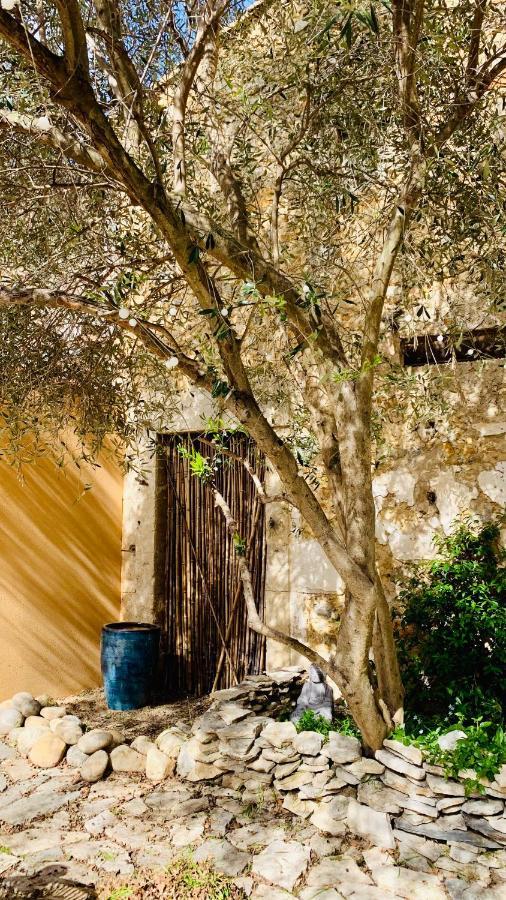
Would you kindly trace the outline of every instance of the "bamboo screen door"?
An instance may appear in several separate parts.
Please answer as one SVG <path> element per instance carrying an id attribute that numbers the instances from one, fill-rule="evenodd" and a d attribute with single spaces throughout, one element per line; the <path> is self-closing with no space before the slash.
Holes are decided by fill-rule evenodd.
<path id="1" fill-rule="evenodd" d="M 167 662 L 167 690 L 174 695 L 200 696 L 216 689 L 231 686 L 248 674 L 261 672 L 265 662 L 265 640 L 248 629 L 246 611 L 234 548 L 226 530 L 222 513 L 215 507 L 212 491 L 207 484 L 190 473 L 188 461 L 181 453 L 180 448 L 195 449 L 210 460 L 219 452 L 196 434 L 160 435 L 159 442 L 163 449 L 160 490 L 162 507 L 161 521 L 166 524 L 162 557 L 164 561 L 162 622 Z M 257 498 L 253 480 L 238 457 L 245 458 L 263 481 L 265 468 L 264 458 L 247 435 L 232 435 L 225 440 L 229 454 L 222 454 L 223 463 L 216 468 L 215 485 L 227 502 L 238 525 L 240 537 L 245 539 L 258 609 L 263 614 L 265 570 L 265 508 Z"/>

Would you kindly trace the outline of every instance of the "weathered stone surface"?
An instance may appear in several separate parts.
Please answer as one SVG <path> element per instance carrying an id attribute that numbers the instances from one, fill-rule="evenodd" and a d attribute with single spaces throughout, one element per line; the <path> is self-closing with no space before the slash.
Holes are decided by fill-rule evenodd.
<path id="1" fill-rule="evenodd" d="M 421 766 L 423 761 L 423 756 L 421 751 L 416 747 L 412 745 L 405 745 L 401 742 L 396 740 L 386 739 L 383 744 L 384 748 L 394 753 L 414 765 Z"/>
<path id="2" fill-rule="evenodd" d="M 11 733 L 11 739 L 15 733 L 16 741 L 16 745 L 19 752 L 23 755 L 27 756 L 36 742 L 47 730 L 38 726 L 25 727 L 27 726 L 17 729 Z"/>
<path id="3" fill-rule="evenodd" d="M 211 764 L 197 762 L 195 765 L 186 777 L 186 780 L 192 782 L 213 781 L 222 776 L 222 771 Z"/>
<path id="4" fill-rule="evenodd" d="M 93 729 L 83 735 L 77 743 L 78 748 L 83 752 L 90 755 L 100 750 L 106 750 L 111 747 L 113 740 L 111 732 L 103 729 Z"/>
<path id="5" fill-rule="evenodd" d="M 281 748 L 288 744 L 292 744 L 297 735 L 295 725 L 291 722 L 272 722 L 265 727 L 262 733 L 262 739 L 267 742 L 272 746 L 276 748 Z"/>
<path id="6" fill-rule="evenodd" d="M 69 721 L 65 719 L 60 719 L 50 720 L 55 722 L 55 727 L 51 730 L 68 745 L 76 745 L 83 735 L 82 727 L 76 721 Z"/>
<path id="7" fill-rule="evenodd" d="M 265 758 L 263 752 L 258 759 L 249 764 L 248 768 L 254 771 L 266 773 L 270 773 L 276 765 L 274 761 L 271 761 Z"/>
<path id="8" fill-rule="evenodd" d="M 357 795 L 359 802 L 368 806 L 377 811 L 398 815 L 404 806 L 400 804 L 399 799 L 402 795 L 393 789 L 389 788 L 378 782 L 372 780 L 359 785 Z M 405 795 L 403 800 L 408 801 L 410 798 Z"/>
<path id="9" fill-rule="evenodd" d="M 186 739 L 183 735 L 170 729 L 167 729 L 158 736 L 155 742 L 159 749 L 172 759 L 177 759 L 181 746 L 185 743 Z"/>
<path id="10" fill-rule="evenodd" d="M 433 792 L 438 795 L 462 797 L 465 796 L 465 789 L 464 785 L 458 782 L 443 778 L 429 774 L 427 776 L 427 783 Z"/>
<path id="11" fill-rule="evenodd" d="M 359 740 L 353 736 L 345 735 L 335 732 L 330 732 L 328 743 L 323 746 L 322 751 L 322 755 L 327 757 L 337 764 L 344 764 L 353 762 L 361 757 L 361 746 Z"/>
<path id="12" fill-rule="evenodd" d="M 274 777 L 279 780 L 280 779 L 286 778 L 298 771 L 300 764 L 300 758 L 294 761 L 289 763 L 285 763 L 277 766 L 274 771 Z M 271 771 L 271 769 L 265 771 Z"/>
<path id="13" fill-rule="evenodd" d="M 335 836 L 343 834 L 345 830 L 344 821 L 347 817 L 349 798 L 347 797 L 338 795 L 329 802 L 319 804 L 310 819 L 310 823 L 325 833 Z"/>
<path id="14" fill-rule="evenodd" d="M 314 813 L 317 807 L 315 802 L 301 797 L 300 794 L 292 793 L 287 793 L 284 798 L 283 803 L 283 808 L 292 813 L 302 818 L 307 818 Z"/>
<path id="15" fill-rule="evenodd" d="M 41 706 L 29 692 L 19 692 L 13 696 L 11 701 L 14 708 L 21 712 L 24 717 L 33 716 L 38 716 L 40 712 Z"/>
<path id="16" fill-rule="evenodd" d="M 373 869 L 372 876 L 376 885 L 386 892 L 390 892 L 397 896 L 413 900 L 438 900 L 446 900 L 446 894 L 442 882 L 437 876 L 414 871 L 396 866 L 386 866 Z"/>
<path id="17" fill-rule="evenodd" d="M 389 750 L 381 749 L 375 752 L 376 759 L 388 769 L 390 769 L 399 774 L 408 776 L 412 779 L 422 781 L 425 777 L 425 771 L 417 765 L 411 763 Z"/>
<path id="18" fill-rule="evenodd" d="M 274 781 L 274 787 L 281 792 L 295 790 L 305 785 L 311 783 L 313 777 L 312 773 L 302 772 L 299 771 L 292 775 L 281 780 Z"/>
<path id="19" fill-rule="evenodd" d="M 291 890 L 301 875 L 307 869 L 310 859 L 310 849 L 296 841 L 275 840 L 253 859 L 252 872 L 273 884 L 286 889 Z"/>
<path id="20" fill-rule="evenodd" d="M 88 758 L 88 755 L 82 752 L 76 745 L 71 745 L 67 751 L 66 756 L 66 760 L 69 766 L 75 768 L 79 768 L 85 763 Z"/>
<path id="21" fill-rule="evenodd" d="M 374 775 L 381 775 L 385 770 L 385 766 L 376 760 L 365 757 L 362 758 L 354 762 L 343 767 L 348 772 L 355 776 L 358 780 Z"/>
<path id="22" fill-rule="evenodd" d="M 464 803 L 462 807 L 463 812 L 471 815 L 480 816 L 495 816 L 501 814 L 504 810 L 504 803 L 499 800 L 491 800 L 483 799 L 481 800 L 469 800 Z"/>
<path id="23" fill-rule="evenodd" d="M 131 742 L 130 746 L 135 750 L 145 756 L 147 755 L 149 748 L 155 746 L 155 742 L 153 741 L 145 735 L 139 735 Z"/>
<path id="24" fill-rule="evenodd" d="M 9 760 L 16 756 L 16 752 L 14 748 L 10 747 L 6 744 L 0 741 L 0 761 Z"/>
<path id="25" fill-rule="evenodd" d="M 61 718 L 66 715 L 66 711 L 65 707 L 57 706 L 44 706 L 40 711 L 40 715 L 44 718 L 50 720 L 56 718 Z"/>
<path id="26" fill-rule="evenodd" d="M 44 768 L 51 768 L 58 765 L 64 757 L 66 750 L 66 745 L 64 741 L 56 735 L 49 731 L 40 732 L 40 735 L 32 746 L 29 755 L 30 761 L 35 765 Z"/>
<path id="27" fill-rule="evenodd" d="M 282 840 L 286 835 L 285 829 L 279 825 L 258 823 L 253 823 L 231 831 L 228 835 L 228 840 L 236 847 L 241 850 L 248 850 L 252 848 L 265 846 L 277 840 Z"/>
<path id="28" fill-rule="evenodd" d="M 209 797 L 202 797 L 194 799 L 186 792 L 176 791 L 159 791 L 144 797 L 144 801 L 147 806 L 155 811 L 162 818 L 169 820 L 179 818 L 183 818 L 209 809 Z"/>
<path id="29" fill-rule="evenodd" d="M 12 707 L 8 708 L 0 709 L 0 735 L 8 735 L 14 728 L 18 728 L 23 725 L 24 719 L 23 714 L 18 710 Z"/>
<path id="30" fill-rule="evenodd" d="M 101 779 L 105 773 L 109 763 L 109 756 L 105 750 L 97 750 L 86 759 L 80 768 L 80 776 L 85 782 L 93 783 Z"/>
<path id="31" fill-rule="evenodd" d="M 437 801 L 436 805 L 438 812 L 445 813 L 449 813 L 453 812 L 458 811 L 462 808 L 465 798 L 461 797 L 443 797 Z"/>
<path id="32" fill-rule="evenodd" d="M 451 830 L 446 830 L 438 825 L 438 822 L 415 825 L 408 822 L 402 817 L 394 820 L 395 827 L 401 830 L 426 837 L 433 840 L 437 840 L 452 843 L 450 842 L 468 843 L 483 849 L 500 849 L 502 845 L 496 841 L 484 836 L 469 831 Z"/>
<path id="33" fill-rule="evenodd" d="M 500 788 L 506 788 L 506 764 L 503 764 L 500 769 L 495 776 L 495 781 Z"/>
<path id="34" fill-rule="evenodd" d="M 239 850 L 226 840 L 221 840 L 211 839 L 206 841 L 194 852 L 193 857 L 196 862 L 208 861 L 219 872 L 229 876 L 239 875 L 245 869 L 248 864 L 250 859 L 249 854 Z"/>
<path id="35" fill-rule="evenodd" d="M 174 774 L 176 764 L 175 759 L 169 757 L 152 743 L 147 750 L 146 759 L 146 777 L 151 780 L 158 782 L 163 780 L 169 776 Z"/>
<path id="36" fill-rule="evenodd" d="M 506 818 L 498 817 L 494 817 L 489 820 L 483 818 L 471 816 L 464 814 L 463 818 L 467 827 L 482 834 L 501 844 L 506 845 Z"/>
<path id="37" fill-rule="evenodd" d="M 436 861 L 445 850 L 442 846 L 434 841 L 418 835 L 395 829 L 393 832 L 396 840 L 400 845 L 404 845 L 413 848 L 419 854 L 423 856 L 432 862 Z"/>
<path id="38" fill-rule="evenodd" d="M 246 707 L 244 707 L 237 703 L 224 703 L 219 706 L 219 715 L 228 726 L 235 722 L 243 720 L 250 716 L 251 716 L 251 710 Z"/>
<path id="39" fill-rule="evenodd" d="M 316 756 L 319 754 L 323 743 L 323 736 L 317 732 L 307 731 L 298 734 L 294 739 L 293 744 L 296 751 L 303 755 Z"/>
<path id="40" fill-rule="evenodd" d="M 79 797 L 79 791 L 67 793 L 53 793 L 33 794 L 28 797 L 23 797 L 5 807 L 0 808 L 0 820 L 10 825 L 21 825 L 41 816 L 56 812 L 56 811 Z"/>
<path id="41" fill-rule="evenodd" d="M 395 849 L 395 843 L 388 814 L 374 810 L 369 807 L 359 803 L 351 797 L 348 807 L 346 822 L 350 830 L 357 834 L 370 840 L 377 846 L 387 849 Z"/>
<path id="42" fill-rule="evenodd" d="M 46 719 L 39 715 L 35 716 L 30 716 L 25 719 L 24 725 L 25 727 L 38 726 L 48 729 L 50 728 L 50 720 Z"/>
<path id="43" fill-rule="evenodd" d="M 144 772 L 146 762 L 144 756 L 126 745 L 120 745 L 112 750 L 110 754 L 111 765 L 114 771 L 121 772 Z"/>
<path id="44" fill-rule="evenodd" d="M 415 781 L 409 778 L 404 777 L 397 773 L 393 772 L 385 768 L 385 772 L 380 776 L 380 780 L 387 786 L 406 794 L 410 796 L 433 798 L 433 793 L 431 789 L 425 781 Z"/>

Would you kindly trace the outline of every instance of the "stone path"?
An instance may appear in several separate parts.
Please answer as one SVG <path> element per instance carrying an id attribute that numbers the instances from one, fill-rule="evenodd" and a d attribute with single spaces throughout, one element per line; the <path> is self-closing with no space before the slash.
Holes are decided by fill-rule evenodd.
<path id="1" fill-rule="evenodd" d="M 407 833 L 396 851 L 373 847 L 369 842 L 355 836 L 343 825 L 342 834 L 331 836 L 282 808 L 280 799 L 263 803 L 260 792 L 255 803 L 245 803 L 239 791 L 215 785 L 192 785 L 171 777 L 156 788 L 140 775 L 113 772 L 107 780 L 85 785 L 77 772 L 65 764 L 52 769 L 39 770 L 9 745 L 0 742 L 0 887 L 5 880 L 41 872 L 99 886 L 102 880 L 115 876 L 120 884 L 140 868 L 162 868 L 183 852 L 191 850 L 195 861 L 209 861 L 216 870 L 231 876 L 252 900 L 287 900 L 292 897 L 314 900 L 387 900 L 391 898 L 477 900 L 506 900 L 506 851 L 487 853 L 458 843 L 448 847 Z"/>

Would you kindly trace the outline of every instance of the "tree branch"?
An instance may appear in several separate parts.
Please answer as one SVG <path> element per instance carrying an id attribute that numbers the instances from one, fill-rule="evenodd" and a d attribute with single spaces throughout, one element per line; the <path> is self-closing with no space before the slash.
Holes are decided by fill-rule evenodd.
<path id="1" fill-rule="evenodd" d="M 43 117 L 37 118 L 21 114 L 15 111 L 0 108 L 0 125 L 8 126 L 21 133 L 35 137 L 37 141 L 63 153 L 63 155 L 90 170 L 102 174 L 106 174 L 108 170 L 102 156 L 91 147 L 86 146 L 71 136 L 64 133 L 55 125 L 48 126 Z"/>
<path id="2" fill-rule="evenodd" d="M 89 62 L 87 52 L 86 36 L 79 6 L 78 0 L 56 0 L 57 6 L 62 28 L 65 52 L 64 59 L 68 71 L 72 73 L 79 69 L 84 77 L 89 79 Z"/>

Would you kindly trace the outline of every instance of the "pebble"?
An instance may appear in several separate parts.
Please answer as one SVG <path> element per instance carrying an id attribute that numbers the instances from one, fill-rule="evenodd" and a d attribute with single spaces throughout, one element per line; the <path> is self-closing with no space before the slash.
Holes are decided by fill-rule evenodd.
<path id="1" fill-rule="evenodd" d="M 175 760 L 170 758 L 153 744 L 147 750 L 146 759 L 146 777 L 152 781 L 159 782 L 163 780 L 174 773 L 175 767 Z"/>
<path id="2" fill-rule="evenodd" d="M 99 781 L 104 775 L 109 763 L 109 756 L 105 750 L 98 750 L 89 756 L 82 765 L 80 769 L 80 774 L 82 779 L 87 782 L 92 783 Z"/>
<path id="3" fill-rule="evenodd" d="M 77 745 L 80 750 L 85 753 L 90 755 L 99 750 L 104 750 L 109 748 L 113 742 L 113 737 L 109 731 L 99 729 L 95 729 L 85 733 L 78 741 Z"/>
<path id="4" fill-rule="evenodd" d="M 66 750 L 66 745 L 64 741 L 56 735 L 47 730 L 39 737 L 33 745 L 29 753 L 29 759 L 35 765 L 44 768 L 51 768 L 58 765 L 62 760 Z"/>
<path id="5" fill-rule="evenodd" d="M 20 711 L 12 707 L 0 710 L 0 735 L 8 735 L 14 728 L 18 728 L 22 726 L 24 721 L 24 716 Z"/>
<path id="6" fill-rule="evenodd" d="M 67 721 L 64 719 L 51 720 L 56 723 L 53 732 L 64 741 L 68 745 L 76 745 L 83 735 L 82 727 L 77 723 L 73 721 Z"/>
<path id="7" fill-rule="evenodd" d="M 130 746 L 142 754 L 147 755 L 149 748 L 155 746 L 154 742 L 144 735 L 140 735 L 133 740 Z"/>
<path id="8" fill-rule="evenodd" d="M 125 772 L 145 772 L 146 759 L 142 754 L 126 745 L 119 745 L 112 750 L 110 756 L 112 767 L 114 771 Z"/>
<path id="9" fill-rule="evenodd" d="M 68 765 L 74 768 L 80 768 L 85 763 L 89 756 L 79 749 L 76 745 L 71 745 L 67 751 L 66 758 Z"/>
<path id="10" fill-rule="evenodd" d="M 13 707 L 20 711 L 25 718 L 29 716 L 38 716 L 42 706 L 34 699 L 32 695 L 26 692 L 21 692 L 16 694 L 12 698 L 12 703 Z"/>
<path id="11" fill-rule="evenodd" d="M 65 707 L 57 706 L 48 706 L 41 709 L 40 714 L 43 718 L 50 719 L 61 718 L 66 715 L 66 711 Z"/>
<path id="12" fill-rule="evenodd" d="M 43 728 L 48 729 L 50 728 L 50 721 L 46 719 L 39 715 L 35 715 L 27 717 L 24 723 L 25 727 L 33 726 L 37 725 Z"/>

